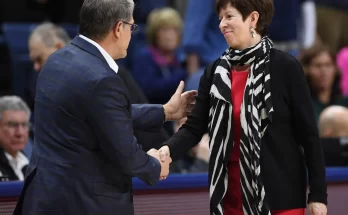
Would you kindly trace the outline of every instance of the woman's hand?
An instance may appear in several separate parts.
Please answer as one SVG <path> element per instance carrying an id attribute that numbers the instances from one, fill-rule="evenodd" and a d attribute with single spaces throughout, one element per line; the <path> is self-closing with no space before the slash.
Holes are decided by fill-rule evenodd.
<path id="1" fill-rule="evenodd" d="M 309 210 L 311 215 L 327 215 L 327 208 L 325 204 L 317 202 L 310 202 L 309 205 Z"/>

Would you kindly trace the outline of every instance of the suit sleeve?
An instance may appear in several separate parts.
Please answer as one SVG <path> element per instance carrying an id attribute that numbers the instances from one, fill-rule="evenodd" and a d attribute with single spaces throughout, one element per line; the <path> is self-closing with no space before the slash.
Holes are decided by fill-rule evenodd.
<path id="1" fill-rule="evenodd" d="M 304 75 L 304 72 L 300 64 L 295 59 L 287 66 L 291 69 L 289 73 L 290 75 L 288 83 L 289 84 L 291 103 L 291 107 L 294 129 L 297 141 L 303 146 L 308 172 L 310 190 L 308 198 L 308 202 L 319 202 L 327 204 L 327 192 L 326 175 L 324 157 L 317 128 L 312 101 L 308 85 Z"/>
<path id="2" fill-rule="evenodd" d="M 132 111 L 133 129 L 146 129 L 153 128 L 157 127 L 157 128 L 162 126 L 165 119 L 163 106 L 162 105 L 154 104 L 133 104 L 132 107 Z"/>
<path id="3" fill-rule="evenodd" d="M 148 155 L 141 148 L 133 134 L 132 116 L 130 110 L 131 107 L 128 101 L 125 91 L 126 88 L 120 78 L 116 76 L 117 77 L 108 77 L 103 79 L 98 82 L 90 96 L 89 107 L 90 120 L 101 146 L 102 150 L 109 159 L 116 164 L 121 167 L 124 173 L 133 176 L 137 177 L 149 185 L 155 184 L 159 180 L 161 168 L 160 164 L 158 160 Z"/>
<path id="4" fill-rule="evenodd" d="M 209 103 L 210 99 L 209 94 L 211 84 L 208 73 L 212 72 L 207 68 L 211 68 L 211 66 L 207 66 L 204 73 L 201 77 L 195 106 L 184 125 L 175 133 L 173 137 L 168 140 L 164 145 L 168 145 L 170 150 L 170 154 L 173 160 L 179 159 L 182 156 L 190 149 L 199 143 L 202 137 L 207 131 L 208 127 L 209 113 Z"/>

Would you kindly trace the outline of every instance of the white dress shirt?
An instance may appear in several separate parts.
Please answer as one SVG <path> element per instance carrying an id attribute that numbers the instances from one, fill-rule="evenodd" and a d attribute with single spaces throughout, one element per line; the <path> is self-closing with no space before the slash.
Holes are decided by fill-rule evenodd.
<path id="1" fill-rule="evenodd" d="M 9 164 L 15 173 L 17 177 L 18 177 L 20 181 L 23 181 L 24 179 L 24 175 L 22 171 L 23 167 L 29 164 L 29 160 L 28 159 L 23 153 L 19 152 L 18 152 L 16 157 L 14 157 L 6 152 L 5 151 L 5 155 L 9 163 Z"/>
<path id="2" fill-rule="evenodd" d="M 113 69 L 116 73 L 118 72 L 118 68 L 119 68 L 114 59 L 102 48 L 99 44 L 92 40 L 80 34 L 79 37 L 80 37 L 93 45 L 98 49 L 105 59 L 112 70 Z"/>

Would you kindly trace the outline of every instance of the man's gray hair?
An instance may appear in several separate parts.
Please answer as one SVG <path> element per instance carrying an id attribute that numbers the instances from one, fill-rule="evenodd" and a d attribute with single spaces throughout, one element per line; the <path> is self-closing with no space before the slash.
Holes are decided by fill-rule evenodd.
<path id="1" fill-rule="evenodd" d="M 0 97 L 0 121 L 2 118 L 2 116 L 5 111 L 23 111 L 27 113 L 28 119 L 29 120 L 31 112 L 28 106 L 27 105 L 20 97 L 16 96 L 2 96 L 4 97 Z"/>
<path id="2" fill-rule="evenodd" d="M 83 4 L 81 8 L 80 13 L 79 33 L 85 36 L 95 40 L 103 40 L 110 31 L 115 27 L 118 22 L 123 21 L 128 22 L 132 19 L 133 15 L 134 8 L 134 4 L 133 0 L 84 0 Z"/>
<path id="3" fill-rule="evenodd" d="M 49 47 L 53 47 L 55 44 L 57 39 L 62 41 L 65 45 L 69 43 L 71 39 L 68 34 L 63 28 L 59 26 L 49 22 L 45 22 L 37 26 L 32 32 L 30 36 L 30 38 L 37 36 L 43 41 L 45 45 Z"/>

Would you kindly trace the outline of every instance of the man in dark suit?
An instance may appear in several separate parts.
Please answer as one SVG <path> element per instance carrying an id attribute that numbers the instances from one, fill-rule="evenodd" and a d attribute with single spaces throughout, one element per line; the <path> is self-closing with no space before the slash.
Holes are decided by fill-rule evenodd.
<path id="1" fill-rule="evenodd" d="M 51 54 L 69 44 L 71 40 L 67 32 L 61 27 L 52 23 L 48 22 L 44 22 L 36 27 L 32 32 L 29 38 L 28 43 L 29 48 L 30 58 L 33 64 L 33 67 L 36 72 L 40 72 L 47 59 Z M 161 147 L 162 143 L 169 139 L 169 135 L 163 127 L 163 125 L 158 125 L 157 127 L 134 129 L 134 135 L 139 143 L 145 151 L 149 150 L 152 148 L 157 148 Z M 137 84 L 133 77 L 131 73 L 124 68 L 120 67 L 119 68 L 117 73 L 124 82 L 129 92 L 129 99 L 132 104 L 145 104 L 149 103 L 145 95 Z"/>
<path id="2" fill-rule="evenodd" d="M 160 163 L 158 152 L 153 149 L 147 153 L 142 150 L 133 134 L 133 128 L 158 126 L 165 120 L 176 120 L 185 116 L 195 93 L 191 92 L 182 94 L 183 81 L 179 86 L 177 91 L 166 105 L 146 105 L 134 106 L 130 104 L 128 92 L 123 81 L 117 73 L 118 67 L 114 60 L 125 57 L 132 32 L 137 28 L 132 17 L 134 6 L 133 0 L 85 0 L 81 9 L 80 18 L 80 35 L 74 38 L 71 43 L 50 56 L 41 70 L 37 83 L 35 106 L 35 140 L 31 159 L 27 170 L 25 182 L 22 193 L 14 214 L 47 214 L 51 215 L 100 214 L 106 215 L 111 214 L 131 215 L 134 213 L 132 191 L 132 177 L 137 177 L 150 186 L 168 175 L 170 159 Z"/>

